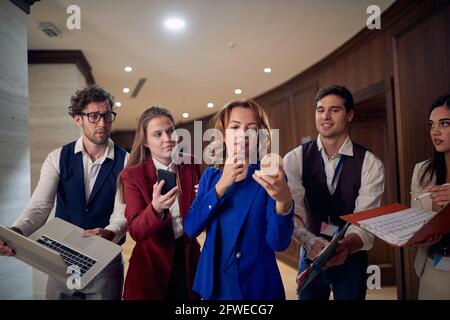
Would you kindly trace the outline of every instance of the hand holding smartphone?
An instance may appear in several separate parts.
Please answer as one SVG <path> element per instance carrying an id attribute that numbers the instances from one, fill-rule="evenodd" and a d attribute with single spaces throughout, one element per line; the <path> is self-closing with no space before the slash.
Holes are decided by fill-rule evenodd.
<path id="1" fill-rule="evenodd" d="M 171 171 L 161 169 L 157 169 L 157 179 L 158 183 L 162 180 L 166 181 L 165 182 L 163 186 L 161 191 L 161 195 L 165 194 L 177 186 L 176 179 L 176 173 Z"/>

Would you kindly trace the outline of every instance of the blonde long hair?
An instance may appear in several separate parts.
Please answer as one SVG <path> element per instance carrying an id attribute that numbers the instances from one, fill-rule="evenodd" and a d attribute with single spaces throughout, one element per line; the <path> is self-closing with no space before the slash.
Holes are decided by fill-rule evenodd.
<path id="1" fill-rule="evenodd" d="M 151 153 L 148 147 L 145 146 L 146 142 L 147 132 L 147 127 L 149 122 L 153 119 L 159 117 L 168 117 L 174 124 L 174 119 L 169 110 L 163 107 L 157 106 L 152 106 L 143 112 L 138 122 L 131 152 L 127 162 L 124 169 L 132 166 L 141 164 L 148 159 L 151 158 Z M 120 174 L 117 182 L 117 186 L 121 201 L 125 204 L 124 197 L 124 189 L 122 180 Z"/>

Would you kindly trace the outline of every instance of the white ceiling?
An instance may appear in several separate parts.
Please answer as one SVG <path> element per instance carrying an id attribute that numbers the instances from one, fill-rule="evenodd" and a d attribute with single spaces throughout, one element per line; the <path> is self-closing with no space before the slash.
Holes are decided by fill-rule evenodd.
<path id="1" fill-rule="evenodd" d="M 90 64 L 96 82 L 110 90 L 123 105 L 118 110 L 119 116 L 114 125 L 115 129 L 134 129 L 140 114 L 150 105 L 163 105 L 170 109 L 177 121 L 189 121 L 215 112 L 228 101 L 238 97 L 234 93 L 235 87 L 243 90 L 241 97 L 254 97 L 284 82 L 319 61 L 364 28 L 368 15 L 365 11 L 370 4 L 378 4 L 383 12 L 394 0 L 184 0 L 180 1 L 160 0 L 43 0 L 32 5 L 28 23 L 28 37 L 29 49 L 61 49 L 82 50 Z M 69 30 L 66 26 L 67 15 L 66 8 L 74 3 L 81 8 L 81 30 Z M 163 25 L 164 20 L 174 14 L 186 20 L 186 30 L 177 33 L 169 32 Z M 38 29 L 37 24 L 43 21 L 51 22 L 62 32 L 60 37 L 50 38 Z M 133 98 L 121 91 L 123 87 L 135 88 L 139 78 L 148 78 L 138 97 Z M 123 69 L 127 64 L 134 68 L 133 72 L 127 74 Z M 272 67 L 272 73 L 266 75 L 263 71 L 263 67 Z M 213 102 L 215 106 L 212 110 L 206 107 L 207 102 Z M 191 116 L 186 120 L 180 116 L 187 111 Z M 230 49 L 230 43 L 235 43 L 234 49 Z"/>

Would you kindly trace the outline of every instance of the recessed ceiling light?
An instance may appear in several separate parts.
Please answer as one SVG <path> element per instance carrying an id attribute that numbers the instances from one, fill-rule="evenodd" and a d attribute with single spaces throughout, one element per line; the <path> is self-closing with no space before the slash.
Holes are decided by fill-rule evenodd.
<path id="1" fill-rule="evenodd" d="M 122 103 L 118 101 L 117 102 L 116 101 L 114 105 L 117 107 L 121 107 L 122 105 Z"/>
<path id="2" fill-rule="evenodd" d="M 189 117 L 189 113 L 184 113 L 183 112 L 182 117 L 186 119 L 187 118 Z"/>
<path id="3" fill-rule="evenodd" d="M 265 69 L 264 67 L 264 72 L 267 73 L 271 73 L 272 69 L 270 67 L 266 67 Z"/>
<path id="4" fill-rule="evenodd" d="M 134 69 L 130 66 L 127 66 L 124 68 L 125 72 L 130 72 Z"/>
<path id="5" fill-rule="evenodd" d="M 234 92 L 235 94 L 240 95 L 242 92 L 242 90 L 240 89 L 235 89 Z"/>
<path id="6" fill-rule="evenodd" d="M 185 26 L 185 22 L 182 20 L 178 18 L 169 18 L 171 19 L 167 19 L 164 23 L 167 28 L 171 30 L 179 30 L 184 28 Z"/>
<path id="7" fill-rule="evenodd" d="M 213 108 L 214 106 L 214 104 L 210 102 L 207 104 L 208 109 L 209 108 Z"/>
<path id="8" fill-rule="evenodd" d="M 130 89 L 126 87 L 121 90 L 125 93 L 129 93 L 130 91 Z"/>

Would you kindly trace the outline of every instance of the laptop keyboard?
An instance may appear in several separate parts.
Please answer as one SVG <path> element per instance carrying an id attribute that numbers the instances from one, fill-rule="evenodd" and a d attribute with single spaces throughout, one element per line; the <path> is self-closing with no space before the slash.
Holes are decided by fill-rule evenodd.
<path id="1" fill-rule="evenodd" d="M 61 255 L 61 256 L 68 267 L 72 267 L 70 271 L 74 274 L 78 274 L 76 266 L 79 268 L 80 277 L 84 275 L 89 269 L 97 263 L 97 261 L 69 248 L 66 246 L 44 235 L 43 235 L 36 241 L 39 243 L 51 249 Z"/>

